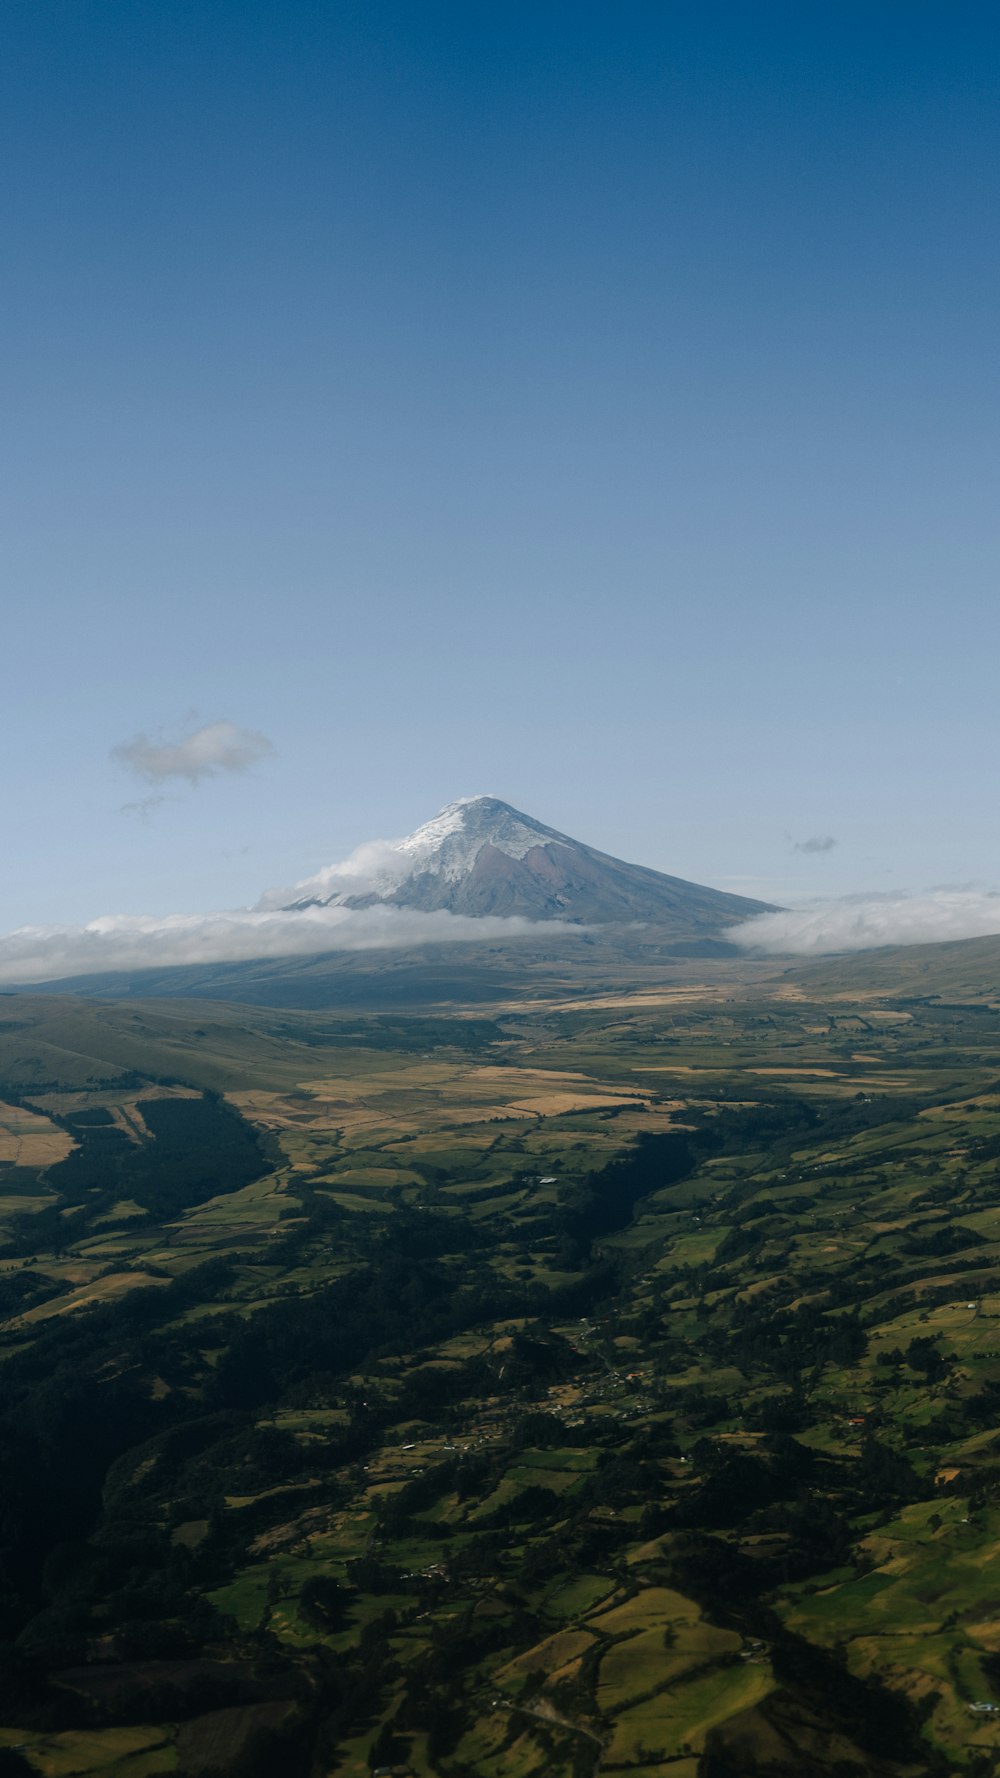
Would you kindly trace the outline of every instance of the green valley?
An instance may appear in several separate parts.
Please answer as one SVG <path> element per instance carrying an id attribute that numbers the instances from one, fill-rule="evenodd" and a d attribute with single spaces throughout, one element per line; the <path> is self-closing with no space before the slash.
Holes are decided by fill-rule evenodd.
<path id="1" fill-rule="evenodd" d="M 1000 1013 L 992 994 L 892 970 L 890 957 L 865 987 L 862 966 L 673 965 L 639 980 L 592 966 L 583 991 L 535 974 L 525 991 L 347 1011 L 15 995 L 0 998 L 0 1612 L 0 1773 L 45 1774 L 368 1774 L 681 1778 L 1000 1772 Z"/>

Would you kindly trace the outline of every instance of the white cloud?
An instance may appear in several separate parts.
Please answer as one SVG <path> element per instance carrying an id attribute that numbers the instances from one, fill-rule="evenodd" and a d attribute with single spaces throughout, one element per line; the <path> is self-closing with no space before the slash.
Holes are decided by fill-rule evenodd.
<path id="1" fill-rule="evenodd" d="M 772 954 L 820 954 L 863 950 L 889 945 L 921 944 L 1000 934 L 1000 892 L 966 888 L 942 888 L 921 893 L 854 896 L 789 911 L 760 915 L 728 930 L 725 937 L 743 947 Z"/>
<path id="2" fill-rule="evenodd" d="M 172 779 L 184 779 L 194 787 L 204 778 L 221 774 L 242 772 L 275 750 L 267 737 L 257 731 L 241 728 L 229 721 L 224 720 L 205 725 L 175 742 L 155 741 L 143 734 L 112 749 L 112 756 L 145 781 L 156 784 Z"/>
<path id="3" fill-rule="evenodd" d="M 82 927 L 24 927 L 0 937 L 0 981 L 13 985 L 95 973 L 315 954 L 335 950 L 363 950 L 460 941 L 507 940 L 539 934 L 579 936 L 583 928 L 551 922 L 538 923 L 517 917 L 476 917 L 375 906 L 369 909 L 313 908 L 294 911 L 238 910 L 220 913 L 162 916 L 104 916 Z"/>
<path id="4" fill-rule="evenodd" d="M 408 862 L 401 852 L 399 841 L 375 840 L 361 845 L 344 861 L 324 867 L 318 872 L 289 886 L 266 891 L 257 905 L 260 910 L 282 909 L 309 899 L 323 900 L 333 895 L 360 896 L 371 892 L 388 893 L 403 880 Z"/>

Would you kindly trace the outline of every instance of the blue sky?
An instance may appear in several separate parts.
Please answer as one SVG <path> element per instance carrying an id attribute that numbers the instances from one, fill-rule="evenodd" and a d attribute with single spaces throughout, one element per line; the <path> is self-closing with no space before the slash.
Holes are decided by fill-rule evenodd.
<path id="1" fill-rule="evenodd" d="M 7 0 L 1 21 L 3 462 L 0 466 L 5 864 L 0 925 L 238 906 L 379 836 L 406 832 L 452 797 L 489 791 L 605 849 L 675 873 L 772 898 L 1000 880 L 996 721 L 1000 14 L 984 5 L 358 4 Z M 154 748 L 221 721 L 267 738 L 243 770 L 157 783 L 155 804 L 127 749 L 141 735 Z"/>

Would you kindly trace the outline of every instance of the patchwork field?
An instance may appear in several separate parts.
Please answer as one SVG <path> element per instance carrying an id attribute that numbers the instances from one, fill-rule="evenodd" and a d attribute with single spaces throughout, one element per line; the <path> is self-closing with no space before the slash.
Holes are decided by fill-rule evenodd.
<path id="1" fill-rule="evenodd" d="M 1000 1016 L 991 1007 L 812 988 L 799 979 L 540 995 L 410 1017 L 9 999 L 0 1036 L 0 1427 L 5 1451 L 0 1719 L 5 1772 L 370 1774 L 512 1778 L 627 1772 L 663 1778 L 869 1773 L 881 1778 L 1000 1772 L 1000 1270 Z"/>
<path id="2" fill-rule="evenodd" d="M 0 1170 L 9 1167 L 29 1169 L 45 1169 L 66 1157 L 72 1146 L 72 1139 L 67 1133 L 56 1128 L 49 1119 L 26 1109 L 0 1103 Z"/>

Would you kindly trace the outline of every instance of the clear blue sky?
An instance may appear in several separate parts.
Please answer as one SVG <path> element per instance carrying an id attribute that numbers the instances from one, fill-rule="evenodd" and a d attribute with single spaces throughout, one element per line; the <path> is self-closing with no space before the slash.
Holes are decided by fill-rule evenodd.
<path id="1" fill-rule="evenodd" d="M 678 3 L 310 4 L 300 0 L 7 0 L 0 19 L 2 153 L 2 810 L 5 841 L 0 924 L 234 906 L 344 854 L 364 838 L 405 832 L 455 796 L 489 791 L 609 851 L 701 880 L 773 895 L 1000 878 L 997 794 L 1000 11 L 983 5 Z M 177 786 L 145 815 L 120 808 L 148 792 L 110 751 L 140 733 L 167 742 L 221 719 L 266 734 L 276 750 L 245 772 Z M 814 835 L 837 839 L 825 853 L 791 850 Z"/>

